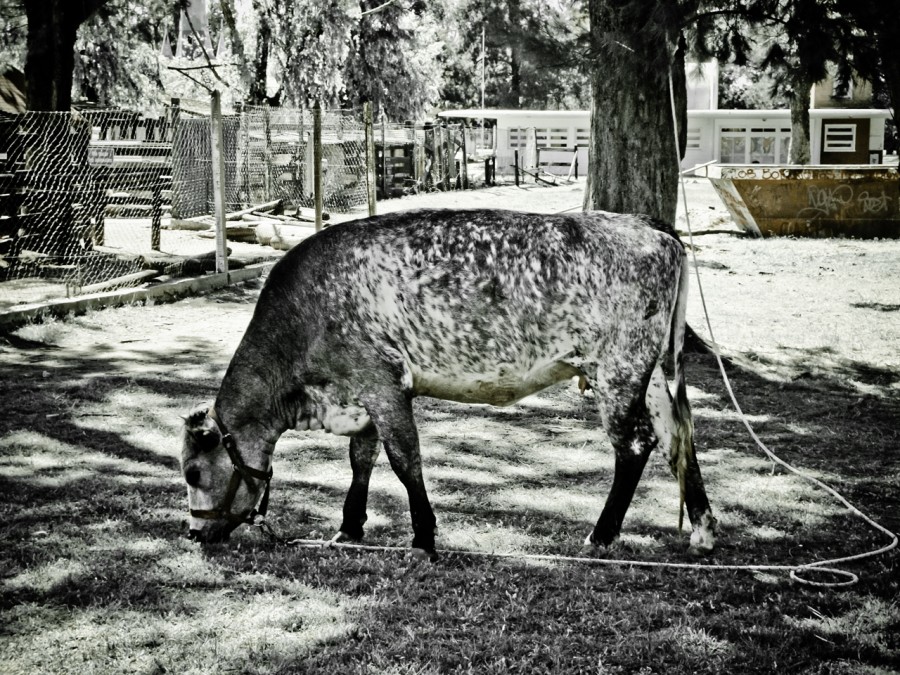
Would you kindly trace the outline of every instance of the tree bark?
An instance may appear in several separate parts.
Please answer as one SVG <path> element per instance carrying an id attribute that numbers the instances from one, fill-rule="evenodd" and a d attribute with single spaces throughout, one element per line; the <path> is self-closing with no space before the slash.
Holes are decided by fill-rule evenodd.
<path id="1" fill-rule="evenodd" d="M 895 125 L 895 129 L 900 130 L 900 59 L 896 58 L 896 46 L 900 40 L 900 17 L 892 13 L 883 18 L 883 24 L 878 32 L 877 39 L 877 46 L 881 56 L 881 67 L 888 96 L 891 115 Z"/>
<path id="2" fill-rule="evenodd" d="M 222 0 L 220 6 L 224 24 L 228 31 L 232 54 L 238 61 L 241 76 L 245 89 L 248 90 L 253 80 L 253 78 L 245 51 L 242 37 L 237 27 L 235 13 L 234 0 Z"/>
<path id="3" fill-rule="evenodd" d="M 585 210 L 603 210 L 625 213 L 644 213 L 671 224 L 675 221 L 680 158 L 675 149 L 675 135 L 669 91 L 669 73 L 673 74 L 679 119 L 686 120 L 686 100 L 683 53 L 675 54 L 680 39 L 676 3 L 660 3 L 655 0 L 589 0 L 589 10 L 593 66 L 591 74 L 592 87 L 590 161 L 584 204 Z M 686 130 L 682 120 L 679 136 L 684 137 Z"/>
<path id="4" fill-rule="evenodd" d="M 510 48 L 510 77 L 509 104 L 513 109 L 518 108 L 521 103 L 522 90 L 521 85 L 521 54 L 522 50 L 517 39 L 513 39 Z M 519 0 L 508 0 L 508 20 L 510 33 L 514 36 L 519 29 L 522 18 L 521 8 Z"/>
<path id="5" fill-rule="evenodd" d="M 272 34 L 269 16 L 265 6 L 258 0 L 254 0 L 253 6 L 259 21 L 253 73 L 248 93 L 247 102 L 253 105 L 264 105 L 267 101 L 267 76 L 270 46 Z"/>
<path id="6" fill-rule="evenodd" d="M 791 137 L 789 159 L 790 164 L 807 165 L 811 161 L 810 138 L 810 120 L 809 109 L 811 102 L 811 89 L 812 83 L 803 79 L 793 82 L 793 92 L 789 99 L 791 118 Z"/>
<path id="7" fill-rule="evenodd" d="M 108 0 L 24 0 L 28 27 L 25 68 L 27 105 L 30 110 L 67 111 L 71 108 L 71 94 L 74 64 L 74 46 L 79 26 Z"/>

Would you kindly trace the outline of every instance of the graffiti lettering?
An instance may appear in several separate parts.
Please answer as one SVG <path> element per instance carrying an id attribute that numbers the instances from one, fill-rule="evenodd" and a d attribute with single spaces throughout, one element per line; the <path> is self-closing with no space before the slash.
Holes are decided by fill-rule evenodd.
<path id="1" fill-rule="evenodd" d="M 828 188 L 812 187 L 808 188 L 809 202 L 810 209 L 821 212 L 824 215 L 836 214 L 852 202 L 854 192 L 852 187 L 848 185 L 841 185 L 833 188 Z"/>
<path id="2" fill-rule="evenodd" d="M 891 198 L 882 190 L 881 196 L 872 196 L 866 191 L 858 195 L 857 200 L 864 214 L 876 214 L 888 211 Z"/>

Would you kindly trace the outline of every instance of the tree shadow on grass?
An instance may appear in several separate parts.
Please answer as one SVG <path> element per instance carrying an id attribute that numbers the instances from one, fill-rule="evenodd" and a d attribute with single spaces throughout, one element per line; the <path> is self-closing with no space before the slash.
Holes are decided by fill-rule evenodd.
<path id="1" fill-rule="evenodd" d="M 896 646 L 874 647 L 849 634 L 817 641 L 816 626 L 785 631 L 785 617 L 845 615 L 877 600 L 889 605 L 898 594 L 896 555 L 854 566 L 864 576 L 859 595 L 831 596 L 792 585 L 781 577 L 487 559 L 444 552 L 441 563 L 422 565 L 401 554 L 296 549 L 270 543 L 259 532 L 241 528 L 230 544 L 201 548 L 183 541 L 186 499 L 177 467 L 178 423 L 174 414 L 215 393 L 225 358 L 219 345 L 197 338 L 176 354 L 122 352 L 107 345 L 94 356 L 26 344 L 10 345 L 0 366 L 6 414 L 0 422 L 0 556 L 5 571 L 0 599 L 4 635 L 23 653 L 55 655 L 52 639 L 109 673 L 121 666 L 122 651 L 151 671 L 218 667 L 248 672 L 596 672 L 599 663 L 609 672 L 773 672 L 840 672 L 835 663 L 887 668 L 896 656 Z M 597 517 L 612 475 L 611 450 L 599 430 L 592 403 L 565 386 L 520 407 L 499 410 L 427 401 L 418 406 L 426 477 L 441 526 L 460 542 L 538 552 L 579 553 L 579 540 Z M 891 529 L 898 529 L 898 394 L 893 373 L 861 363 L 828 364 L 823 355 L 785 352 L 784 361 L 728 365 L 735 389 L 760 436 L 788 461 L 833 480 L 847 496 Z M 713 506 L 724 521 L 720 547 L 707 563 L 803 562 L 870 546 L 879 538 L 812 491 L 779 492 L 786 480 L 758 455 L 727 403 L 714 362 L 707 356 L 690 356 L 687 375 L 694 395 L 697 443 Z M 272 513 L 287 536 L 302 536 L 338 521 L 349 475 L 345 441 L 279 448 Z M 678 494 L 664 460 L 653 457 L 612 557 L 642 561 L 687 561 L 684 538 L 672 523 Z M 405 494 L 383 460 L 376 469 L 370 504 L 369 542 L 402 544 L 411 538 Z M 120 633 L 119 653 L 95 644 L 98 625 Z M 310 480 L 302 472 L 313 461 L 329 481 Z M 891 614 L 875 633 L 891 635 Z M 38 670 L 65 672 L 63 661 Z M 782 500 L 758 501 L 768 491 Z M 143 399 L 158 410 L 133 404 Z"/>

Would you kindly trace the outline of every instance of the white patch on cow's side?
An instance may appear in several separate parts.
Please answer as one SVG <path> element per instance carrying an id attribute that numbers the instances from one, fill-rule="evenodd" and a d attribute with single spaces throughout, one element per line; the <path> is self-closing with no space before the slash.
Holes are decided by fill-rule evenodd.
<path id="1" fill-rule="evenodd" d="M 419 395 L 467 403 L 481 403 L 502 406 L 508 405 L 557 383 L 582 374 L 580 370 L 565 362 L 557 361 L 521 373 L 513 364 L 500 364 L 496 371 L 487 373 L 443 372 L 429 372 L 413 369 L 414 392 Z"/>
<path id="2" fill-rule="evenodd" d="M 661 365 L 657 364 L 653 371 L 647 390 L 645 400 L 651 419 L 654 431 L 659 443 L 658 448 L 667 459 L 670 455 L 676 426 L 673 414 L 672 403 L 667 381 L 663 372 Z"/>
<path id="3" fill-rule="evenodd" d="M 298 416 L 295 429 L 304 430 L 318 430 L 323 429 L 327 432 L 337 435 L 352 436 L 366 428 L 371 424 L 371 420 L 366 410 L 357 402 L 346 401 L 330 388 L 306 386 L 305 393 L 309 403 L 303 409 Z"/>
<path id="4" fill-rule="evenodd" d="M 694 524 L 691 535 L 689 551 L 693 554 L 698 555 L 702 555 L 710 553 L 714 549 L 715 543 L 715 530 L 716 520 L 710 511 L 708 511 L 702 514 L 699 523 Z"/>
<path id="5" fill-rule="evenodd" d="M 409 392 L 413 390 L 414 384 L 413 372 L 410 366 L 408 358 L 404 358 L 402 364 L 401 387 L 405 392 Z"/>

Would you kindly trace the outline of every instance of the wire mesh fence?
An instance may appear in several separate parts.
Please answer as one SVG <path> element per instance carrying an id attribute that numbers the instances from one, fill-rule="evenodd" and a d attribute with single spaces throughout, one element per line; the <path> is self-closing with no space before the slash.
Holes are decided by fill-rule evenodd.
<path id="1" fill-rule="evenodd" d="M 0 311 L 13 306 L 155 282 L 178 274 L 208 271 L 215 260 L 212 118 L 172 106 L 155 116 L 120 110 L 40 113 L 0 117 Z M 321 116 L 321 181 L 324 210 L 336 213 L 365 212 L 367 181 L 374 181 L 378 200 L 426 191 L 462 189 L 493 181 L 490 131 L 447 125 L 375 123 L 371 130 L 375 151 L 373 176 L 367 177 L 366 130 L 361 113 L 350 111 L 324 111 Z M 314 207 L 314 114 L 309 110 L 244 106 L 222 117 L 225 209 L 231 216 L 266 211 L 274 218 L 300 218 Z M 260 249 L 259 258 L 275 256 L 270 238 L 254 237 L 252 227 L 244 227 L 244 238 Z M 239 229 L 228 224 L 229 238 Z"/>
<path id="2" fill-rule="evenodd" d="M 171 143 L 172 119 L 168 113 L 156 118 L 120 111 L 87 111 L 68 113 L 31 112 L 0 121 L 0 279 L 3 304 L 31 302 L 59 296 L 94 292 L 149 276 L 140 253 L 161 248 L 163 217 L 168 208 L 171 192 Z"/>

